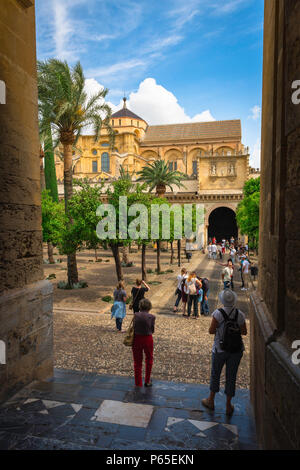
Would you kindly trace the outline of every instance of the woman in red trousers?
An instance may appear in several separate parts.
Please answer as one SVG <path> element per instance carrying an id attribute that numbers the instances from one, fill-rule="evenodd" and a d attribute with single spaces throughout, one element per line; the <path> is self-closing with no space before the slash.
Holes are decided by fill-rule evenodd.
<path id="1" fill-rule="evenodd" d="M 135 380 L 135 384 L 138 388 L 143 386 L 142 377 L 143 353 L 144 351 L 146 359 L 145 382 L 145 387 L 151 387 L 152 383 L 150 379 L 153 362 L 153 339 L 152 335 L 154 332 L 155 316 L 149 313 L 152 307 L 151 302 L 147 299 L 141 299 L 139 306 L 140 312 L 134 313 L 134 341 L 132 346 L 134 363 Z"/>

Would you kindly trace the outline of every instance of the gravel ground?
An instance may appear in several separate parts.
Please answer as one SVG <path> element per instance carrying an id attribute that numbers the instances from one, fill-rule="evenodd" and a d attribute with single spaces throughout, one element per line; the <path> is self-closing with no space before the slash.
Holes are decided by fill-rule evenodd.
<path id="1" fill-rule="evenodd" d="M 122 345 L 124 335 L 115 330 L 115 325 L 109 314 L 82 314 L 56 313 L 54 319 L 55 366 L 59 368 L 82 370 L 104 374 L 112 374 L 128 376 L 133 376 L 133 365 L 131 348 Z M 210 317 L 202 317 L 198 320 L 184 318 L 178 313 L 174 315 L 156 315 L 156 329 L 154 337 L 154 361 L 152 377 L 162 380 L 169 380 L 183 382 L 209 383 L 211 350 L 213 338 L 208 332 Z M 245 340 L 245 351 L 238 374 L 237 387 L 242 388 L 248 388 L 250 380 L 249 373 L 249 335 Z M 132 315 L 128 315 L 124 321 L 124 328 L 128 326 Z"/>
<path id="2" fill-rule="evenodd" d="M 131 348 L 123 346 L 123 334 L 116 331 L 114 320 L 111 320 L 108 311 L 111 305 L 100 300 L 102 295 L 112 294 L 116 282 L 114 267 L 110 258 L 108 263 L 104 265 L 89 262 L 92 253 L 84 252 L 78 256 L 79 271 L 84 273 L 84 278 L 90 283 L 88 288 L 75 291 L 66 291 L 55 288 L 57 281 L 65 278 L 65 261 L 59 266 L 46 266 L 45 275 L 55 271 L 57 276 L 54 282 L 54 339 L 55 367 L 108 374 L 113 374 L 133 377 L 133 364 Z M 148 295 L 154 306 L 153 312 L 156 316 L 156 329 L 154 337 L 154 361 L 152 377 L 157 379 L 209 384 L 211 352 L 213 338 L 208 332 L 211 317 L 202 317 L 198 320 L 183 318 L 180 312 L 174 314 L 172 310 L 174 303 L 174 294 L 178 267 L 169 265 L 169 254 L 163 253 L 162 258 L 163 269 L 173 268 L 174 272 L 159 276 L 155 274 L 149 275 L 149 280 L 159 280 L 162 285 L 151 285 L 151 290 Z M 195 254 L 190 265 L 186 263 L 187 268 L 195 269 L 201 275 L 205 275 L 210 281 L 210 296 L 209 300 L 211 312 L 218 307 L 217 295 L 221 286 L 220 279 L 222 267 L 212 261 L 208 261 L 205 255 Z M 250 334 L 244 340 L 246 350 L 239 369 L 237 387 L 248 388 L 250 381 L 249 365 L 250 361 L 249 350 Z M 132 286 L 135 278 L 139 275 L 139 254 L 132 254 L 131 257 L 137 266 L 125 270 L 127 287 Z M 237 269 L 234 276 L 239 305 L 248 318 L 249 314 L 247 297 L 239 289 L 239 275 Z M 155 268 L 155 253 L 148 251 L 147 258 L 148 267 Z M 132 314 L 127 314 L 124 323 L 124 330 L 128 327 Z M 105 252 L 100 254 L 103 258 L 109 254 Z M 250 326 L 247 319 L 248 331 Z"/>

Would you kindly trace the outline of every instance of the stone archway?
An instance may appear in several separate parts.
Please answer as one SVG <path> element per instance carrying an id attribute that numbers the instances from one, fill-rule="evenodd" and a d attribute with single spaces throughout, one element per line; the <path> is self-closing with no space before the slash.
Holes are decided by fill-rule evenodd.
<path id="1" fill-rule="evenodd" d="M 211 211 L 208 218 L 207 235 L 207 239 L 215 237 L 219 243 L 224 237 L 228 241 L 232 236 L 237 239 L 238 233 L 238 229 L 236 221 L 235 209 L 223 206 L 219 206 Z"/>

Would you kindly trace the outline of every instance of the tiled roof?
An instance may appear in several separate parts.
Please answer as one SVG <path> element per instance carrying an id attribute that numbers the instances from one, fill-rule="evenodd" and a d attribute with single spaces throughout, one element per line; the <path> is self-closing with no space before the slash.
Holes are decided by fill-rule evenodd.
<path id="1" fill-rule="evenodd" d="M 198 139 L 204 140 L 219 139 L 224 138 L 241 139 L 241 120 L 228 120 L 226 121 L 219 121 L 203 122 L 179 124 L 161 125 L 149 126 L 146 133 L 144 141 L 141 143 L 147 144 L 153 142 L 160 142 L 186 140 L 193 140 Z"/>
<path id="2" fill-rule="evenodd" d="M 127 108 L 123 108 L 121 109 L 113 114 L 112 114 L 111 118 L 115 118 L 128 117 L 130 118 L 144 121 L 145 120 L 141 118 L 137 115 L 128 109 Z"/>

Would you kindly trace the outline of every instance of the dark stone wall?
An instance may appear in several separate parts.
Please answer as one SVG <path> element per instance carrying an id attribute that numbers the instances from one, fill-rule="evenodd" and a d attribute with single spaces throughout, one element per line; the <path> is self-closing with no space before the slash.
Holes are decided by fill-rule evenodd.
<path id="1" fill-rule="evenodd" d="M 0 402 L 16 390 L 34 379 L 41 378 L 51 375 L 53 370 L 52 295 L 52 284 L 43 280 L 42 251 L 40 172 L 38 121 L 34 0 L 0 0 L 0 80 L 4 82 L 6 87 L 6 103 L 0 105 L 0 290 L 0 335 L 1 347 L 5 346 L 5 364 L 0 364 Z"/>
<path id="2" fill-rule="evenodd" d="M 251 394 L 255 412 L 259 442 L 262 448 L 273 449 L 291 449 L 300 447 L 300 366 L 292 363 L 292 342 L 300 339 L 300 294 L 299 290 L 300 270 L 299 266 L 300 240 L 299 180 L 300 172 L 300 106 L 292 103 L 292 83 L 300 78 L 300 0 L 266 0 L 265 5 L 262 135 L 261 179 L 262 183 L 260 215 L 260 258 L 258 290 L 251 298 Z"/>

